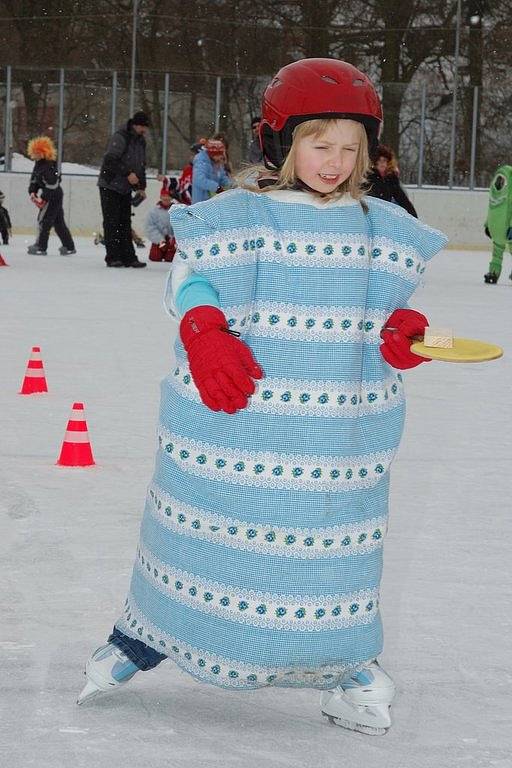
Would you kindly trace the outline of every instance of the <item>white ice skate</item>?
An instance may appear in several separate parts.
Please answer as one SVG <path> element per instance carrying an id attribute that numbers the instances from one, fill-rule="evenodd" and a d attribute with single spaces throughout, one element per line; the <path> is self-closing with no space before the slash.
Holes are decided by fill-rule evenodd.
<path id="1" fill-rule="evenodd" d="M 140 669 L 117 647 L 110 643 L 97 649 L 87 661 L 84 674 L 87 678 L 86 685 L 78 696 L 77 703 L 79 705 L 94 698 L 101 693 L 111 690 L 128 682 Z"/>
<path id="2" fill-rule="evenodd" d="M 390 706 L 395 694 L 395 686 L 392 680 L 376 661 L 373 661 L 364 668 L 353 675 L 336 688 L 322 693 L 321 702 L 322 714 L 329 718 L 330 722 L 348 729 L 371 735 L 384 735 L 391 725 Z"/>

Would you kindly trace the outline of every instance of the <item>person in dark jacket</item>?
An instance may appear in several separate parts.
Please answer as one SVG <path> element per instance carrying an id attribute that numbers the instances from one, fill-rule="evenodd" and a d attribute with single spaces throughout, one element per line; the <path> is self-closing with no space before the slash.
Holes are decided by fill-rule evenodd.
<path id="1" fill-rule="evenodd" d="M 98 182 L 103 218 L 103 228 L 106 250 L 105 262 L 108 267 L 131 267 L 138 268 L 145 267 L 146 263 L 138 260 L 133 245 L 131 233 L 131 219 L 132 191 L 140 198 L 145 198 L 146 180 L 145 168 L 146 160 L 146 143 L 145 138 L 149 125 L 149 119 L 144 112 L 138 111 L 121 127 L 110 138 L 101 168 Z"/>
<path id="2" fill-rule="evenodd" d="M 4 245 L 8 244 L 12 226 L 8 210 L 4 207 L 3 203 L 5 199 L 4 193 L 0 190 L 0 233 L 2 237 L 2 241 Z"/>
<path id="3" fill-rule="evenodd" d="M 56 160 L 57 153 L 52 139 L 47 136 L 38 136 L 28 142 L 27 154 L 35 163 L 31 176 L 28 191 L 31 199 L 39 209 L 38 218 L 39 233 L 36 243 L 28 247 L 27 253 L 46 255 L 50 230 L 53 226 L 61 242 L 61 246 L 59 250 L 62 255 L 70 255 L 76 253 L 74 241 L 64 219 L 63 200 L 63 192 L 60 185 L 61 177 Z"/>
<path id="4" fill-rule="evenodd" d="M 369 188 L 367 194 L 384 200 L 398 204 L 414 217 L 418 218 L 417 212 L 400 183 L 398 171 L 398 167 L 395 154 L 392 149 L 384 145 L 379 145 L 375 155 L 376 158 L 368 175 L 367 178 Z"/>

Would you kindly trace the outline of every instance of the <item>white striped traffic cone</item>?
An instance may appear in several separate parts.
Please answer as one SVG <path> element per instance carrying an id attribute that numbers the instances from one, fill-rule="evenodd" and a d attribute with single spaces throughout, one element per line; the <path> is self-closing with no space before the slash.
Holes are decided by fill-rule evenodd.
<path id="1" fill-rule="evenodd" d="M 74 403 L 72 408 L 70 417 L 68 421 L 67 428 L 62 445 L 60 456 L 57 462 L 58 465 L 71 467 L 80 466 L 82 467 L 91 466 L 95 464 L 89 439 L 87 425 L 84 412 L 84 407 L 83 403 Z"/>
<path id="2" fill-rule="evenodd" d="M 48 391 L 44 368 L 42 360 L 40 347 L 33 346 L 30 358 L 27 364 L 25 375 L 19 394 L 27 395 L 37 393 L 43 393 Z"/>

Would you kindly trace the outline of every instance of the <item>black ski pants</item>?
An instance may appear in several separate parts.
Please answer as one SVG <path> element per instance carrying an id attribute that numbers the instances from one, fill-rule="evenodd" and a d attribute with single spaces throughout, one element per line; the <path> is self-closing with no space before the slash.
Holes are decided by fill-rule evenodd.
<path id="1" fill-rule="evenodd" d="M 46 251 L 47 249 L 50 230 L 53 227 L 63 246 L 70 250 L 74 250 L 75 246 L 70 232 L 64 220 L 63 201 L 63 193 L 60 187 L 54 191 L 51 198 L 40 211 L 38 215 L 39 234 L 37 243 L 39 248 Z"/>
<path id="2" fill-rule="evenodd" d="M 111 190 L 100 187 L 100 196 L 103 219 L 103 231 L 106 250 L 105 260 L 107 264 L 116 261 L 120 261 L 127 266 L 137 260 L 133 245 L 131 231 L 131 193 L 121 194 Z"/>

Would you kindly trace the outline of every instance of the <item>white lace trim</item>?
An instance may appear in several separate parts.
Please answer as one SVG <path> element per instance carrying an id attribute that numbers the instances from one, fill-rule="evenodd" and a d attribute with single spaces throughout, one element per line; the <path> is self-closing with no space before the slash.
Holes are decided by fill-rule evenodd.
<path id="1" fill-rule="evenodd" d="M 318 596 L 277 594 L 244 590 L 228 585 L 200 578 L 193 574 L 169 566 L 163 563 L 148 549 L 140 545 L 137 551 L 136 566 L 145 579 L 166 596 L 191 608 L 229 620 L 263 627 L 294 631 L 318 631 L 370 623 L 378 610 L 378 589 L 368 589 L 346 594 L 331 594 Z"/>
<path id="2" fill-rule="evenodd" d="M 170 432 L 161 424 L 157 430 L 159 445 L 181 469 L 206 478 L 228 482 L 238 485 L 248 485 L 264 487 L 302 489 L 322 492 L 348 490 L 371 487 L 377 484 L 388 470 L 397 449 L 370 454 L 344 457 L 301 455 L 235 450 L 186 438 Z"/>
<path id="3" fill-rule="evenodd" d="M 256 390 L 249 400 L 248 411 L 270 413 L 282 415 L 298 415 L 320 417 L 355 417 L 378 414 L 402 405 L 405 399 L 402 375 L 396 373 L 386 379 L 372 382 L 345 382 L 272 378 L 268 377 L 256 383 Z M 179 364 L 167 378 L 168 382 L 183 396 L 196 402 L 202 402 L 186 363 L 179 360 Z"/>
<path id="4" fill-rule="evenodd" d="M 389 313 L 385 311 L 366 310 L 362 307 L 306 306 L 296 304 L 276 302 L 257 302 L 253 305 L 238 305 L 225 307 L 224 311 L 229 327 L 233 330 L 259 337 L 267 337 L 308 342 L 313 341 L 339 343 L 343 342 L 381 344 L 380 333 Z"/>
<path id="5" fill-rule="evenodd" d="M 381 548 L 387 529 L 387 516 L 382 516 L 364 520 L 355 524 L 316 528 L 283 527 L 245 521 L 216 514 L 184 503 L 169 495 L 154 483 L 148 490 L 148 508 L 152 516 L 166 528 L 178 534 L 203 539 L 232 548 L 255 552 L 259 554 L 311 559 L 367 554 Z"/>
<path id="6" fill-rule="evenodd" d="M 115 625 L 126 634 L 142 641 L 159 652 L 166 655 L 194 677 L 218 686 L 237 689 L 253 689 L 273 685 L 280 685 L 293 687 L 334 688 L 346 675 L 363 667 L 366 662 L 355 664 L 340 663 L 310 667 L 291 666 L 279 667 L 265 667 L 243 663 L 239 661 L 208 652 L 185 643 L 176 637 L 168 634 L 158 628 L 141 612 L 133 595 L 129 593 L 122 616 Z"/>
<path id="7" fill-rule="evenodd" d="M 205 269 L 247 265 L 256 262 L 274 262 L 289 266 L 313 268 L 344 268 L 373 269 L 399 275 L 410 282 L 416 283 L 425 269 L 425 261 L 415 248 L 384 237 L 373 238 L 370 252 L 369 238 L 364 234 L 354 235 L 335 233 L 309 233 L 297 231 L 275 231 L 269 228 L 259 228 L 257 237 L 247 237 L 248 229 L 242 227 L 234 230 L 224 230 L 213 235 L 185 240 L 177 244 L 181 259 Z"/>

